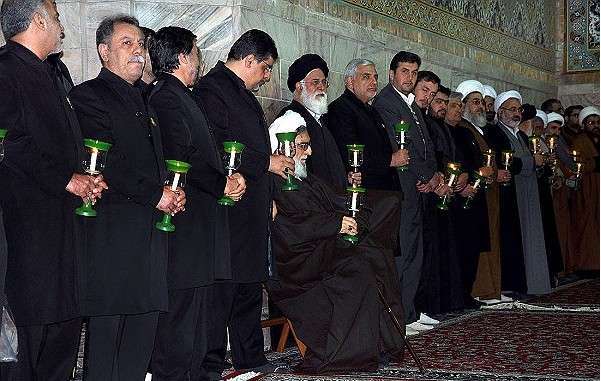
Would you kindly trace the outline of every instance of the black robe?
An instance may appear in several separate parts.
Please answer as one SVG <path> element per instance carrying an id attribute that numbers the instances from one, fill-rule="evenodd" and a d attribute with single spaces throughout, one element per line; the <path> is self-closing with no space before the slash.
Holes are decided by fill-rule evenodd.
<path id="1" fill-rule="evenodd" d="M 500 236 L 501 270 L 502 291 L 512 291 L 522 293 L 526 293 L 527 289 L 523 248 L 522 243 L 521 225 L 520 220 L 516 190 L 515 181 L 512 177 L 510 186 L 499 184 Z M 507 137 L 500 129 L 505 127 L 498 125 L 488 127 L 485 131 L 485 138 L 495 152 L 497 165 L 498 169 L 504 169 L 502 151 L 507 150 L 512 150 L 511 142 Z M 522 168 L 522 163 L 520 159 L 514 158 L 509 168 L 512 175 L 520 173 Z"/>
<path id="2" fill-rule="evenodd" d="M 347 177 L 345 169 L 346 158 L 341 159 L 337 147 L 336 142 L 327 127 L 327 114 L 320 117 L 321 125 L 301 103 L 293 100 L 290 105 L 283 108 L 278 115 L 278 117 L 282 115 L 289 110 L 299 113 L 305 120 L 311 141 L 312 155 L 307 160 L 307 167 L 308 171 L 327 183 L 338 193 L 343 193 L 347 185 Z"/>
<path id="3" fill-rule="evenodd" d="M 217 201 L 223 194 L 226 181 L 225 170 L 217 147 L 204 112 L 193 99 L 190 91 L 178 78 L 165 73 L 159 79 L 150 95 L 149 103 L 156 112 L 160 124 L 165 158 L 187 162 L 192 166 L 187 174 L 185 190 L 187 198 L 186 211 L 172 218 L 177 230 L 169 236 L 169 248 L 168 279 L 169 289 L 182 289 L 209 285 L 216 279 L 231 279 L 231 261 L 229 247 L 228 207 L 218 206 Z"/>
<path id="4" fill-rule="evenodd" d="M 545 243 L 549 273 L 553 287 L 555 284 L 553 277 L 562 272 L 564 268 L 559 239 L 553 202 L 551 183 L 550 179 L 552 175 L 552 168 L 545 164 L 537 169 L 537 178 L 540 202 L 541 217 L 543 224 Z"/>
<path id="5" fill-rule="evenodd" d="M 204 109 L 218 147 L 225 141 L 236 140 L 246 145 L 241 157 L 241 164 L 238 171 L 245 176 L 247 188 L 243 198 L 228 210 L 229 216 L 230 246 L 232 262 L 232 281 L 239 283 L 250 283 L 266 281 L 268 274 L 268 224 L 271 216 L 272 184 L 268 172 L 270 156 L 270 145 L 267 126 L 262 108 L 253 94 L 245 88 L 244 82 L 220 61 L 209 73 L 202 78 L 192 92 L 197 103 Z"/>
<path id="6" fill-rule="evenodd" d="M 77 233 L 77 218 L 73 211 L 83 201 L 65 190 L 73 173 L 81 171 L 82 138 L 77 119 L 64 92 L 55 81 L 55 76 L 49 65 L 42 61 L 29 50 L 10 40 L 0 51 L 0 114 L 3 128 L 8 129 L 8 134 L 4 142 L 5 156 L 0 166 L 0 176 L 2 183 L 0 195 L 8 244 L 8 258 L 6 280 L 6 291 L 9 304 L 13 311 L 17 325 L 39 325 L 65 321 L 78 316 L 76 269 L 76 255 L 80 253 L 82 236 Z"/>
<path id="7" fill-rule="evenodd" d="M 399 283 L 392 254 L 397 245 L 399 199 L 395 196 L 390 196 L 386 199 L 380 198 L 378 202 L 360 212 L 357 217 L 360 233 L 360 243 L 356 246 L 350 246 L 340 239 L 339 233 L 342 218 L 345 214 L 345 198 L 336 195 L 330 187 L 316 177 L 309 175 L 301 184 L 297 192 L 280 192 L 276 197 L 278 212 L 273 225 L 272 245 L 280 281 L 271 282 L 269 289 L 270 297 L 292 323 L 296 333 L 308 348 L 300 370 L 308 372 L 322 372 L 340 370 L 377 370 L 380 352 L 396 355 L 402 350 L 402 339 L 394 327 L 378 298 L 379 287 L 403 325 Z"/>
<path id="8" fill-rule="evenodd" d="M 155 208 L 162 196 L 164 182 L 167 177 L 162 151 L 161 137 L 156 116 L 151 109 L 146 107 L 140 91 L 104 67 L 97 78 L 85 82 L 73 88 L 70 95 L 85 137 L 103 140 L 113 144 L 108 153 L 106 167 L 103 173 L 109 188 L 96 205 L 97 217 L 85 219 L 87 239 L 87 251 L 79 258 L 80 270 L 80 294 L 83 313 L 88 316 L 136 314 L 167 310 L 166 264 L 167 260 L 167 233 L 155 229 L 155 223 L 161 219 L 162 213 Z"/>

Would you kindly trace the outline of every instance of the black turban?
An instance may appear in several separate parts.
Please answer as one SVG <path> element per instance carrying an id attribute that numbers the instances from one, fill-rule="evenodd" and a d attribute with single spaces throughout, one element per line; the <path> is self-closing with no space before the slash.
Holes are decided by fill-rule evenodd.
<path id="1" fill-rule="evenodd" d="M 288 71 L 288 76 L 287 85 L 291 92 L 294 92 L 296 83 L 304 79 L 309 72 L 315 69 L 321 69 L 327 79 L 329 70 L 326 62 L 317 54 L 305 54 L 293 62 Z"/>
<path id="2" fill-rule="evenodd" d="M 536 115 L 536 107 L 532 105 L 528 104 L 523 104 L 522 107 L 523 111 L 522 112 L 522 120 L 525 121 L 532 119 L 537 116 Z"/>

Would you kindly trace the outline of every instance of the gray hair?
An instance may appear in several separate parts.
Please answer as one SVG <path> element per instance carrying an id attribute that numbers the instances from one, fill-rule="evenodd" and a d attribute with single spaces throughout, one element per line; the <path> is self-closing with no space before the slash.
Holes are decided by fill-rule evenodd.
<path id="1" fill-rule="evenodd" d="M 451 92 L 449 96 L 449 102 L 452 100 L 456 100 L 461 103 L 462 103 L 462 99 L 463 97 L 462 93 L 456 92 Z"/>
<path id="2" fill-rule="evenodd" d="M 115 14 L 117 15 L 108 16 L 103 19 L 100 23 L 96 31 L 96 43 L 97 51 L 100 44 L 108 44 L 114 32 L 114 28 L 115 24 L 122 23 L 133 25 L 140 28 L 139 21 L 135 17 L 125 14 Z M 102 58 L 98 52 L 101 61 L 102 63 Z"/>
<path id="3" fill-rule="evenodd" d="M 375 66 L 375 63 L 369 60 L 360 58 L 356 58 L 356 59 L 351 60 L 347 65 L 344 71 L 344 75 L 343 80 L 346 81 L 347 79 L 355 76 L 357 71 L 358 66 L 371 65 Z"/>
<path id="4" fill-rule="evenodd" d="M 43 7 L 45 0 L 4 0 L 0 9 L 0 22 L 3 34 L 7 41 L 16 35 L 23 32 L 28 29 L 33 17 L 33 14 L 37 11 L 47 18 L 48 18 L 48 11 Z"/>

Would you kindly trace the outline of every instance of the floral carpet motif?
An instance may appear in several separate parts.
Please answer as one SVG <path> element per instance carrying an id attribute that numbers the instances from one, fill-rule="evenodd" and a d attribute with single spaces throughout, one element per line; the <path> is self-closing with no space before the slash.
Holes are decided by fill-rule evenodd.
<path id="1" fill-rule="evenodd" d="M 545 305 L 563 305 L 567 306 L 590 305 L 600 305 L 600 283 L 599 279 L 594 279 L 577 282 L 560 287 L 548 294 L 535 297 L 526 301 L 528 304 Z"/>

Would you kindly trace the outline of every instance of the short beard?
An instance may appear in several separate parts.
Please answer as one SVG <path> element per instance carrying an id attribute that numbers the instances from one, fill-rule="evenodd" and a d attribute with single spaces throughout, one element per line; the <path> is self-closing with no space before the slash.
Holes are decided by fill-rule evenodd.
<path id="1" fill-rule="evenodd" d="M 482 128 L 486 126 L 487 124 L 486 114 L 483 112 L 484 113 L 475 114 L 471 113 L 467 108 L 465 108 L 463 113 L 463 117 L 470 122 L 476 126 Z"/>
<path id="2" fill-rule="evenodd" d="M 509 127 L 514 129 L 518 128 L 518 127 L 521 122 L 521 120 L 506 119 L 499 116 L 498 115 L 500 122 Z"/>
<path id="3" fill-rule="evenodd" d="M 301 103 L 309 110 L 316 114 L 321 115 L 327 113 L 328 107 L 327 97 L 327 93 L 323 92 L 323 97 L 317 97 L 318 93 L 310 94 L 307 91 L 305 86 L 303 85 L 301 95 Z"/>
<path id="4" fill-rule="evenodd" d="M 294 173 L 295 171 L 295 176 L 301 179 L 306 179 L 308 175 L 307 171 L 306 162 L 304 163 L 299 159 L 294 158 L 295 164 L 295 168 Z"/>

